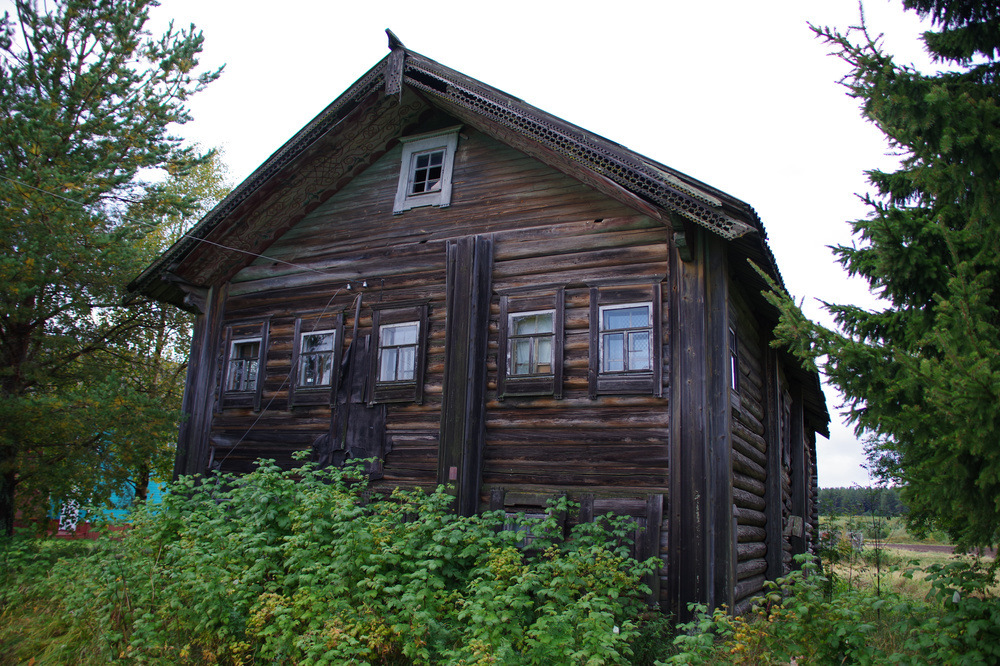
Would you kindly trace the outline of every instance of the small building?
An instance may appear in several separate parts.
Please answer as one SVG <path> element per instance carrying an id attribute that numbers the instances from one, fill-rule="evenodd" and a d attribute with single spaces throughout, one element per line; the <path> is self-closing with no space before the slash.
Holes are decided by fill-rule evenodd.
<path id="1" fill-rule="evenodd" d="M 769 345 L 778 313 L 759 295 L 766 286 L 751 264 L 781 283 L 763 226 L 749 204 L 409 50 L 390 34 L 390 53 L 287 142 L 131 285 L 133 290 L 197 313 L 174 474 L 248 470 L 262 456 L 292 466 L 292 452 L 306 450 L 329 465 L 367 457 L 374 487 L 453 485 L 457 511 L 542 512 L 548 499 L 563 494 L 581 506 L 567 521 L 587 521 L 611 511 L 635 518 L 638 557 L 662 557 L 663 567 L 650 586 L 662 608 L 683 612 L 690 600 L 741 609 L 772 579 L 790 570 L 793 554 L 807 551 L 816 531 L 816 433 L 826 436 L 829 418 L 818 378 Z"/>

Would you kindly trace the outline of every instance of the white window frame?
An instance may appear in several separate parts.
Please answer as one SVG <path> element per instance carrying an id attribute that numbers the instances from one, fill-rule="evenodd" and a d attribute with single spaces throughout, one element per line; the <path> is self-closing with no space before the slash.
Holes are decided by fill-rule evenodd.
<path id="1" fill-rule="evenodd" d="M 598 372 L 602 375 L 620 375 L 641 374 L 653 372 L 654 359 L 653 349 L 655 328 L 654 323 L 654 311 L 652 301 L 631 303 L 617 303 L 600 306 L 598 310 L 599 323 L 598 336 Z M 604 312 L 610 310 L 621 310 L 639 307 L 646 307 L 648 315 L 648 324 L 642 327 L 623 329 L 605 329 L 604 322 Z M 647 364 L 645 368 L 635 369 L 629 368 L 628 358 L 629 354 L 627 339 L 627 332 L 642 330 L 648 331 L 649 339 Z M 606 370 L 605 361 L 605 334 L 620 332 L 626 333 L 623 351 L 623 370 Z"/>
<path id="2" fill-rule="evenodd" d="M 455 152 L 457 147 L 459 126 L 455 126 L 440 131 L 401 138 L 403 146 L 400 170 L 393 210 L 395 215 L 414 208 L 428 206 L 446 207 L 450 205 L 452 193 L 452 178 Z M 411 194 L 417 156 L 437 150 L 444 150 L 440 187 L 434 191 Z"/>
<path id="3" fill-rule="evenodd" d="M 257 390 L 260 379 L 261 351 L 263 343 L 263 337 L 253 337 L 251 338 L 238 338 L 231 341 L 227 371 L 226 384 L 226 391 L 236 393 L 251 393 Z M 253 386 L 247 388 L 246 371 L 238 375 L 243 378 L 240 387 L 235 386 L 237 374 L 234 366 L 238 363 L 245 365 L 248 360 L 256 363 L 253 374 Z M 238 345 L 258 343 L 257 356 L 252 358 L 235 358 L 235 350 Z"/>
<path id="4" fill-rule="evenodd" d="M 304 331 L 300 332 L 299 346 L 299 352 L 297 361 L 298 369 L 296 380 L 296 388 L 300 389 L 319 388 L 328 388 L 332 385 L 337 368 L 334 365 L 336 347 L 338 343 L 336 329 L 324 329 L 326 330 L 308 331 Z M 329 382 L 321 384 L 312 384 L 304 383 L 305 375 L 305 369 L 302 364 L 304 360 L 307 356 L 323 354 L 329 355 L 330 365 Z M 304 342 L 307 337 L 327 334 L 332 335 L 333 339 L 330 350 L 321 352 L 304 352 Z"/>
<path id="5" fill-rule="evenodd" d="M 381 384 L 404 383 L 412 383 L 416 381 L 417 375 L 417 366 L 419 362 L 420 342 L 420 320 L 381 324 L 378 333 L 377 368 L 377 382 Z M 383 351 L 387 348 L 383 343 L 383 334 L 388 329 L 402 328 L 411 326 L 416 328 L 415 342 L 402 345 L 390 345 L 391 349 L 400 349 L 406 347 L 413 347 L 413 363 L 410 369 L 411 377 L 400 379 L 398 375 L 399 367 L 397 358 L 395 369 L 395 377 L 391 379 L 384 379 L 382 375 L 382 369 Z"/>
<path id="6" fill-rule="evenodd" d="M 538 377 L 553 376 L 555 371 L 555 358 L 556 313 L 554 309 L 509 313 L 507 325 L 507 377 L 511 378 L 526 377 Z M 541 372 L 518 373 L 515 368 L 514 361 L 514 347 L 517 340 L 528 339 L 533 342 L 531 356 L 534 361 L 534 367 L 538 365 L 535 352 L 537 341 L 546 337 L 550 340 L 549 372 Z M 515 335 L 515 319 L 547 314 L 550 315 L 552 330 L 546 333 L 536 333 L 528 335 Z"/>

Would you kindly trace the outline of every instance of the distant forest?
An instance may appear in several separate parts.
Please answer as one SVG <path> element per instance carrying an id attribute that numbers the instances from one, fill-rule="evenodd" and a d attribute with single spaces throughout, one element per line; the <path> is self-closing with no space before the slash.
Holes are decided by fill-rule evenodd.
<path id="1" fill-rule="evenodd" d="M 851 488 L 820 488 L 819 493 L 819 514 L 824 515 L 860 515 L 873 513 L 880 516 L 889 517 L 905 515 L 907 511 L 906 506 L 900 501 L 898 489 L 892 487 L 880 488 L 849 487 Z"/>

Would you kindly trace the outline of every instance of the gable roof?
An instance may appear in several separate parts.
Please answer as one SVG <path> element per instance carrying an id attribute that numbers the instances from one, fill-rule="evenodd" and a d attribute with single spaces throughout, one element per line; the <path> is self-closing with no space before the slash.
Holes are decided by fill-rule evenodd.
<path id="1" fill-rule="evenodd" d="M 414 110 L 402 108 L 403 88 L 417 92 L 426 103 L 621 202 L 681 231 L 686 223 L 701 226 L 729 240 L 752 234 L 761 240 L 766 236 L 758 216 L 749 205 L 697 180 L 570 123 L 404 47 L 390 31 L 391 52 L 289 140 L 176 243 L 129 285 L 130 289 L 185 307 L 182 285 L 207 286 L 232 275 L 259 255 L 284 231 L 369 165 L 398 140 L 399 128 L 415 121 Z M 393 130 L 367 146 L 376 152 L 325 171 L 326 182 L 302 188 L 303 201 L 253 216 L 252 208 L 275 207 L 276 193 L 296 181 L 295 169 L 312 160 L 321 152 L 357 139 L 351 129 L 378 122 Z M 773 258 L 764 245 L 762 264 L 780 280 Z"/>

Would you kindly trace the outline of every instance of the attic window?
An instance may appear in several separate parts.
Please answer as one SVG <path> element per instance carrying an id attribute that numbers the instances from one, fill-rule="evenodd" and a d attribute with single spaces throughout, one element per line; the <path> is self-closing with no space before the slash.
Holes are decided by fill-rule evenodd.
<path id="1" fill-rule="evenodd" d="M 451 203 L 452 174 L 455 152 L 457 145 L 459 127 L 455 126 L 441 131 L 402 138 L 403 147 L 400 172 L 394 206 L 394 213 L 398 214 L 413 208 L 427 206 L 447 207 Z"/>

